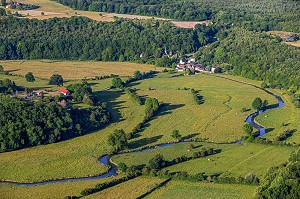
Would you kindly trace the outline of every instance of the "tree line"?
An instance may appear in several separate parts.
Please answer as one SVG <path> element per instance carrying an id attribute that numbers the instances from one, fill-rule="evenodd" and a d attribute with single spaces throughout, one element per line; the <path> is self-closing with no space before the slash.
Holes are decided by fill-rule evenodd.
<path id="1" fill-rule="evenodd" d="M 204 45 L 212 39 L 214 35 L 221 27 L 214 26 L 208 27 L 204 26 L 195 30 L 178 28 L 173 26 L 168 21 L 158 21 L 150 19 L 145 21 L 141 20 L 131 20 L 119 19 L 114 22 L 97 22 L 84 17 L 58 18 L 43 20 L 18 18 L 11 16 L 0 18 L 0 60 L 17 59 L 56 59 L 79 60 L 120 61 L 135 61 L 155 63 L 154 60 L 162 57 L 164 48 L 180 54 L 195 52 L 200 47 Z M 139 56 L 143 54 L 142 58 Z"/>

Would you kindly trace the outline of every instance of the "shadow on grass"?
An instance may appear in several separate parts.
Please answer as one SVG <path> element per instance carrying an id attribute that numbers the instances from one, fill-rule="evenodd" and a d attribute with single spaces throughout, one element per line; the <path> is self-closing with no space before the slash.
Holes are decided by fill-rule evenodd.
<path id="1" fill-rule="evenodd" d="M 156 142 L 164 136 L 162 135 L 157 135 L 159 136 L 155 136 L 150 138 L 142 138 L 142 139 L 130 142 L 128 146 L 130 148 L 128 149 L 133 149 L 138 148 L 145 145 L 151 144 Z"/>
<path id="2" fill-rule="evenodd" d="M 276 128 L 267 128 L 266 130 L 265 128 L 265 133 L 273 132 L 272 131 Z"/>
<path id="3" fill-rule="evenodd" d="M 192 133 L 194 134 L 190 134 L 186 136 L 183 136 L 182 139 L 185 140 L 190 139 L 200 134 L 201 133 Z"/>
<path id="4" fill-rule="evenodd" d="M 109 91 L 98 91 L 93 93 L 96 98 L 101 102 L 103 102 L 107 103 L 107 108 L 108 110 L 111 114 L 112 118 L 112 122 L 119 122 L 124 120 L 121 115 L 120 110 L 124 108 L 123 103 L 124 105 L 125 101 L 116 101 L 116 99 L 120 97 L 123 93 L 124 95 L 123 91 L 118 91 L 112 90 L 114 91 L 107 90 Z"/>
<path id="5" fill-rule="evenodd" d="M 140 131 L 138 132 L 143 132 L 146 128 L 150 126 L 150 121 L 151 121 L 158 118 L 158 117 L 163 116 L 169 114 L 171 114 L 173 110 L 177 109 L 184 106 L 184 104 L 176 104 L 172 105 L 169 103 L 164 103 L 164 105 L 163 103 L 156 114 L 155 112 L 155 115 L 148 121 L 144 124 L 142 126 Z"/>

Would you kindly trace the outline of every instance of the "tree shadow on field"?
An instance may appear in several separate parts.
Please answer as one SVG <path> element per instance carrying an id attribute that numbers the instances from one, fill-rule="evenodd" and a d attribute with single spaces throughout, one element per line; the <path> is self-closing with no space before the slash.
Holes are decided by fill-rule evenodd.
<path id="1" fill-rule="evenodd" d="M 184 106 L 184 104 L 176 104 L 172 105 L 169 103 L 164 103 L 164 105 L 163 103 L 156 114 L 155 112 L 155 115 L 149 119 L 146 123 L 143 124 L 139 132 L 143 132 L 146 128 L 150 126 L 150 121 L 154 120 L 160 117 L 161 116 L 168 115 L 166 114 L 171 114 L 172 112 L 172 110 L 174 110 Z"/>
<path id="2" fill-rule="evenodd" d="M 265 133 L 273 132 L 272 131 L 276 128 L 267 128 L 266 130 L 265 128 Z"/>
<path id="3" fill-rule="evenodd" d="M 190 134 L 182 137 L 183 140 L 187 140 L 192 138 L 200 134 L 201 133 L 192 133 L 194 134 Z"/>
<path id="4" fill-rule="evenodd" d="M 112 122 L 119 122 L 124 120 L 122 117 L 120 110 L 124 108 L 126 108 L 122 105 L 126 102 L 124 101 L 116 101 L 116 99 L 120 97 L 125 92 L 117 90 L 107 90 L 105 91 L 98 91 L 93 93 L 96 98 L 102 103 L 104 103 L 103 102 L 107 104 L 107 109 L 111 114 L 112 118 Z"/>
<path id="5" fill-rule="evenodd" d="M 158 111 L 153 118 L 154 119 L 155 119 L 160 116 L 171 114 L 173 110 L 180 108 L 186 105 L 184 104 L 175 104 L 165 103 L 163 104 L 162 104 L 160 109 Z"/>
<path id="6" fill-rule="evenodd" d="M 159 136 L 155 136 L 150 138 L 142 138 L 142 139 L 130 142 L 128 146 L 130 148 L 128 149 L 133 149 L 138 148 L 145 145 L 154 143 L 156 142 L 164 136 L 162 135 L 157 135 Z"/>
<path id="7" fill-rule="evenodd" d="M 128 84 L 127 83 L 127 87 L 131 87 L 136 86 L 142 83 L 140 82 L 132 82 Z"/>

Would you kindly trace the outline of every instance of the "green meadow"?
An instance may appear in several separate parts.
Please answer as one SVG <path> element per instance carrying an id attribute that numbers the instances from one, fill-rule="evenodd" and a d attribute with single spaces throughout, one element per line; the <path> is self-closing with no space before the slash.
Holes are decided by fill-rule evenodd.
<path id="1" fill-rule="evenodd" d="M 163 143 L 177 141 L 171 137 L 171 131 L 178 129 L 183 138 L 200 138 L 206 142 L 194 143 L 195 148 L 191 148 L 188 143 L 175 145 L 169 147 L 143 153 L 136 153 L 117 155 L 111 159 L 116 163 L 123 162 L 129 165 L 146 165 L 151 157 L 160 152 L 168 161 L 182 155 L 190 156 L 202 147 L 219 149 L 223 151 L 210 157 L 197 159 L 182 163 L 166 168 L 172 172 L 185 171 L 192 174 L 202 172 L 209 174 L 220 173 L 224 175 L 243 176 L 249 173 L 255 173 L 261 178 L 270 167 L 279 164 L 287 160 L 293 148 L 245 143 L 241 145 L 227 144 L 239 140 L 244 134 L 242 127 L 247 116 L 254 111 L 251 107 L 252 100 L 257 97 L 268 100 L 269 104 L 276 104 L 276 99 L 265 92 L 250 85 L 242 84 L 248 82 L 259 86 L 260 82 L 247 81 L 246 79 L 226 75 L 224 76 L 241 82 L 236 82 L 213 75 L 199 74 L 201 75 L 172 77 L 174 74 L 160 73 L 153 78 L 146 79 L 131 83 L 130 87 L 144 100 L 149 97 L 157 98 L 162 105 L 160 109 L 129 142 L 128 150 L 132 150 Z M 107 171 L 108 167 L 98 162 L 98 158 L 111 152 L 107 142 L 107 137 L 115 129 L 123 129 L 127 132 L 131 132 L 134 127 L 144 119 L 144 106 L 136 103 L 124 92 L 117 90 L 104 90 L 111 85 L 112 78 L 102 80 L 88 80 L 92 87 L 95 95 L 103 102 L 107 102 L 107 106 L 112 114 L 113 122 L 105 128 L 83 136 L 57 143 L 8 152 L 0 153 L 0 179 L 22 182 L 33 182 L 72 177 L 78 177 L 101 174 Z M 191 183 L 172 181 L 167 186 L 152 193 L 149 197 L 169 197 L 182 196 L 174 190 L 175 189 L 181 190 L 182 194 L 193 192 L 192 198 L 200 194 L 194 190 L 199 190 L 209 198 L 218 198 L 224 194 L 224 198 L 235 198 L 237 193 L 247 196 L 255 191 L 252 186 L 230 185 L 221 185 L 201 183 Z M 61 193 L 54 193 L 53 198 L 77 194 L 84 188 L 93 187 L 98 181 L 90 181 L 66 183 L 70 188 L 63 188 L 65 184 L 59 184 L 36 187 L 20 187 L 5 185 L 0 185 L 0 193 L 6 193 L 5 198 L 15 198 L 22 194 L 31 198 L 38 197 L 43 194 L 48 195 L 55 189 L 60 189 Z M 162 179 L 155 179 L 138 178 L 108 189 L 88 197 L 96 198 L 104 195 L 108 198 L 113 198 L 112 192 L 120 192 L 126 198 L 138 197 L 149 190 Z M 273 110 L 265 113 L 268 117 L 259 116 L 257 121 L 268 128 L 276 128 L 266 136 L 270 136 L 277 131 L 278 126 L 282 124 L 282 119 L 276 115 L 276 111 L 283 111 L 289 119 L 283 120 L 296 129 L 297 113 L 290 103 L 283 109 Z M 58 87 L 48 85 L 48 80 L 38 79 L 33 83 L 26 82 L 24 77 L 1 75 L 0 79 L 9 78 L 18 85 L 37 89 L 44 88 L 58 89 Z M 191 91 L 193 87 L 198 93 L 201 103 L 197 104 Z M 79 81 L 70 77 L 65 86 L 71 83 Z M 295 133 L 289 140 L 297 141 L 298 137 Z M 138 184 L 144 184 L 138 189 L 134 189 Z M 248 112 L 242 112 L 241 108 L 247 108 Z M 294 117 L 288 117 L 292 112 Z"/>
<path id="2" fill-rule="evenodd" d="M 191 199 L 199 199 L 197 198 L 206 199 L 250 199 L 255 193 L 256 187 L 247 185 L 225 184 L 203 183 L 195 183 L 180 181 L 175 181 L 173 180 L 166 185 L 166 186 L 159 189 L 155 191 L 146 197 L 144 198 L 149 199 L 163 198 L 168 199 L 184 199 L 182 198 Z"/>
<path id="3" fill-rule="evenodd" d="M 171 130 L 178 129 L 183 136 L 194 134 L 209 141 L 220 142 L 232 142 L 237 140 L 243 135 L 242 126 L 246 117 L 251 111 L 244 113 L 240 111 L 244 106 L 250 108 L 251 101 L 257 96 L 267 100 L 271 103 L 275 103 L 275 99 L 264 92 L 250 86 L 208 75 L 173 78 L 165 77 L 160 78 L 160 76 L 138 82 L 131 88 L 138 88 L 137 94 L 143 97 L 156 97 L 161 102 L 165 104 L 160 111 L 150 122 L 146 124 L 144 130 L 135 138 L 130 141 L 130 149 L 172 141 L 175 141 L 170 136 Z M 100 99 L 108 102 L 108 108 L 113 110 L 114 122 L 104 129 L 90 134 L 62 142 L 34 147 L 0 154 L 0 178 L 3 179 L 24 182 L 38 181 L 68 177 L 77 177 L 91 175 L 95 175 L 107 171 L 106 167 L 98 163 L 97 159 L 102 155 L 109 153 L 109 148 L 106 141 L 108 136 L 114 129 L 121 128 L 128 132 L 130 132 L 136 124 L 142 121 L 144 114 L 144 107 L 137 104 L 131 100 L 129 96 L 122 92 L 113 90 L 109 91 L 98 91 L 97 94 Z M 205 103 L 198 105 L 194 103 L 192 93 L 188 90 L 182 90 L 184 87 L 199 90 L 199 94 L 203 97 Z M 149 91 L 149 86 L 153 89 Z"/>
<path id="4" fill-rule="evenodd" d="M 267 138 L 271 140 L 272 140 L 281 133 L 288 129 L 292 131 L 292 135 L 285 140 L 286 142 L 291 143 L 295 143 L 299 144 L 300 142 L 300 136 L 299 132 L 300 126 L 300 109 L 295 108 L 293 104 L 291 103 L 290 98 L 287 94 L 282 95 L 284 94 L 283 93 L 276 90 L 272 92 L 277 92 L 278 95 L 282 96 L 283 99 L 285 103 L 285 105 L 283 108 L 270 110 L 265 112 L 257 117 L 256 121 L 267 129 L 269 129 L 267 134 L 264 136 Z"/>

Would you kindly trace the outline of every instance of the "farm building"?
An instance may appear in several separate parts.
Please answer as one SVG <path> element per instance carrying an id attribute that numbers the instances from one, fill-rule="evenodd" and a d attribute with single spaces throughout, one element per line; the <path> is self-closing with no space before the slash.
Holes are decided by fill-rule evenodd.
<path id="1" fill-rule="evenodd" d="M 66 96 L 70 94 L 70 93 L 67 89 L 61 88 L 59 89 L 59 93 L 65 95 Z"/>

